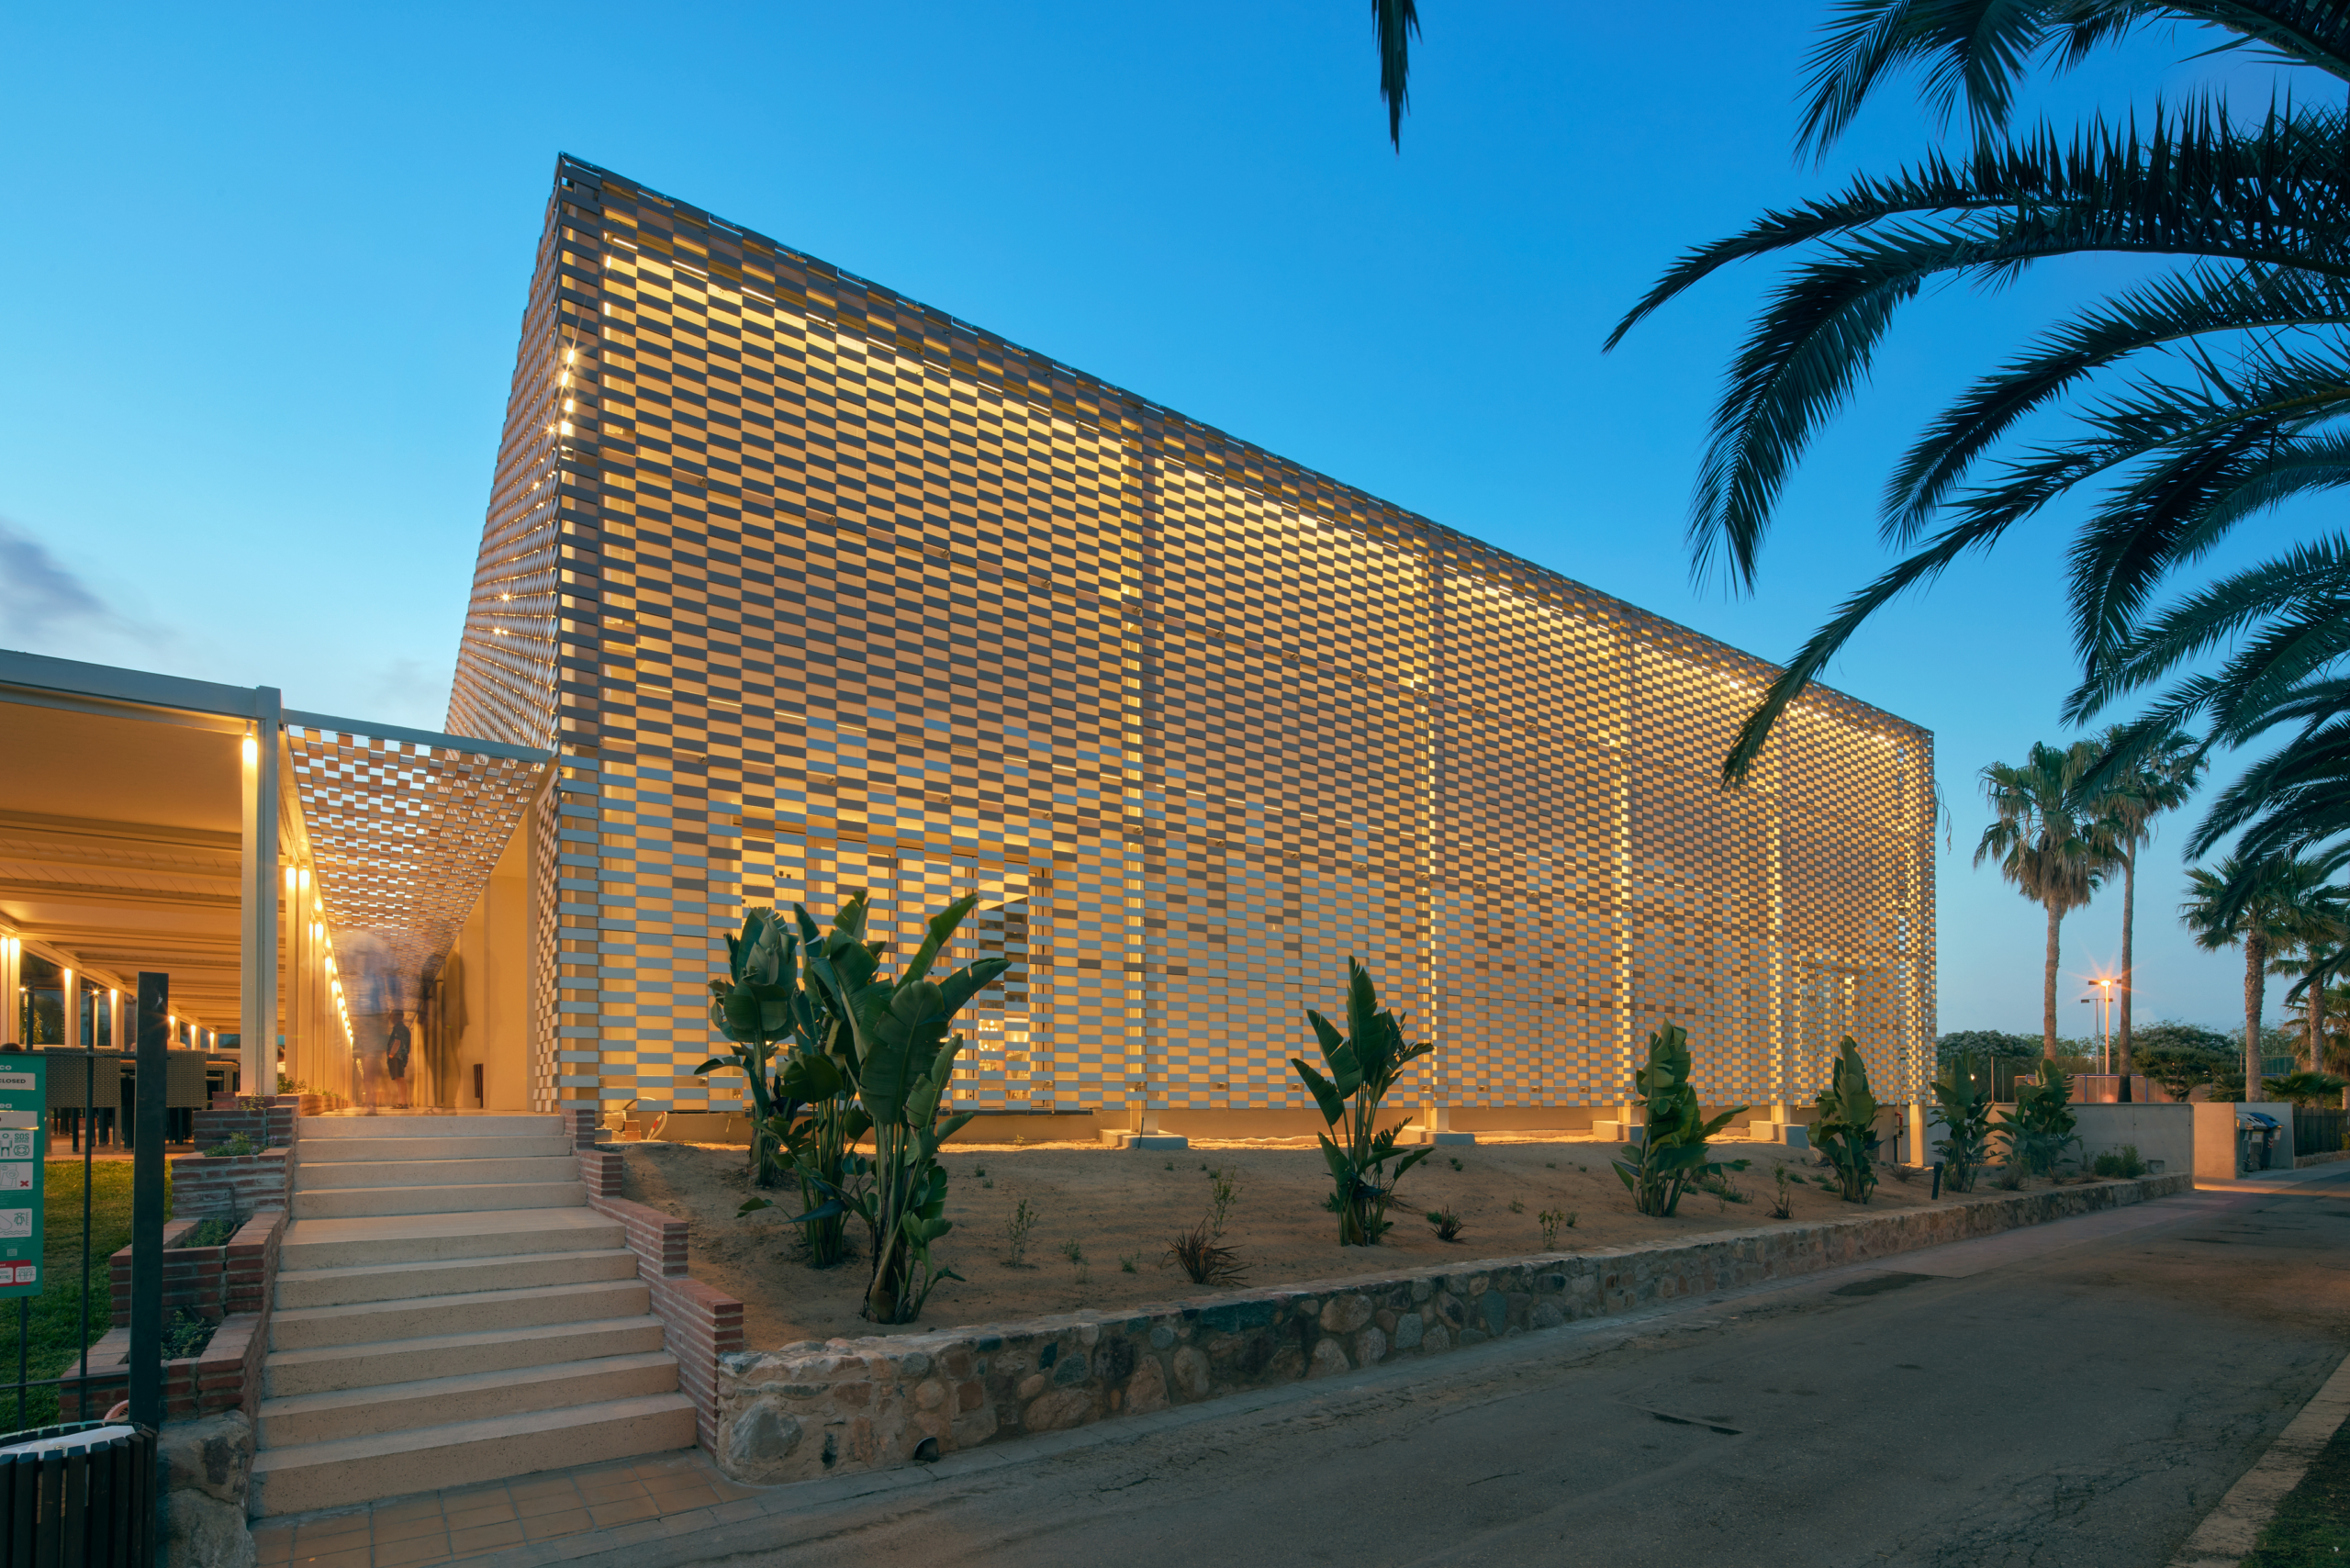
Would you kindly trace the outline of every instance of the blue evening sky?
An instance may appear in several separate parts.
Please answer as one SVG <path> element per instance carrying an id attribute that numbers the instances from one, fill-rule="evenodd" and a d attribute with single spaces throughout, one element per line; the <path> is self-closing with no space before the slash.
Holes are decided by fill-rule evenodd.
<path id="1" fill-rule="evenodd" d="M 1756 268 L 1714 283 L 1602 356 L 1606 330 L 1675 252 L 1856 168 L 1891 166 L 1936 133 L 1908 98 L 1888 98 L 1819 172 L 1791 159 L 1795 96 L 1823 6 L 1530 6 L 1427 0 L 1402 157 L 1388 150 L 1366 6 L 1355 0 L 1166 6 L 788 4 L 653 6 L 11 6 L 0 19 L 0 153 L 11 213 L 0 281 L 0 644 L 283 689 L 297 707 L 440 727 L 544 195 L 558 150 L 609 166 L 1449 524 L 1763 655 L 1784 657 L 1840 597 L 1883 565 L 1872 508 L 1892 454 L 1938 400 L 2119 269 L 2084 263 L 1990 297 L 1946 290 L 1919 301 L 1789 494 L 1754 598 L 1691 584 L 1681 537 L 1692 473 L 1724 361 L 1771 274 Z M 1969 859 L 1985 819 L 1975 770 L 2062 733 L 2055 712 L 2072 669 L 2060 620 L 2057 520 L 1883 619 L 1834 670 L 1835 685 L 1934 730 L 1953 846 L 1940 858 L 1941 1025 L 2038 1031 L 2042 927 L 2037 910 Z M 2241 960 L 2198 951 L 2175 924 L 2183 823 L 2171 823 L 2141 876 L 2141 1017 L 2241 1018 Z M 2143 103 L 2213 73 L 2157 36 L 2050 91 L 2051 113 Z M 2117 954 L 2117 895 L 2066 922 L 2065 969 L 2085 976 Z M 2085 1034 L 2090 1012 L 2066 986 L 2065 1027 Z"/>

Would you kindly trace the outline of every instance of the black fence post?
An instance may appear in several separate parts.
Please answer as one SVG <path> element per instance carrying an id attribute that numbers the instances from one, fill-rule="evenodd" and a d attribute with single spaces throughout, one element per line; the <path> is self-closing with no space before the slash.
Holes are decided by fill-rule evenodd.
<path id="1" fill-rule="evenodd" d="M 129 1384 L 130 1420 L 158 1429 L 163 1421 L 162 1344 L 162 1238 L 166 1165 L 164 1122 L 169 1037 L 168 976 L 142 971 L 138 975 L 136 1127 L 133 1155 L 132 1261 Z"/>

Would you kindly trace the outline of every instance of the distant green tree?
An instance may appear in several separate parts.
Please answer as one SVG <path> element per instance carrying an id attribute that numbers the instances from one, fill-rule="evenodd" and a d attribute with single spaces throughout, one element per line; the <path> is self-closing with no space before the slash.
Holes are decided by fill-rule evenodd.
<path id="1" fill-rule="evenodd" d="M 2032 1036 L 1994 1030 L 1968 1030 L 1947 1033 L 1940 1036 L 1937 1045 L 1937 1063 L 1946 1065 L 1970 1056 L 1988 1059 L 2027 1059 L 2042 1053 L 2042 1042 Z"/>
<path id="2" fill-rule="evenodd" d="M 2157 1022 L 2138 1030 L 2135 1069 L 2162 1087 L 2174 1101 L 2186 1102 L 2195 1087 L 2212 1081 L 2215 1073 L 2225 1069 L 2233 1058 L 2236 1047 L 2228 1036 L 2204 1026 L 2177 1022 Z"/>
<path id="3" fill-rule="evenodd" d="M 2214 951 L 2241 946 L 2245 953 L 2244 1013 L 2240 1083 L 2258 1083 L 2262 1076 L 2262 1019 L 2268 959 L 2308 943 L 2340 940 L 2350 924 L 2350 908 L 2342 890 L 2326 881 L 2346 856 L 2338 850 L 2322 859 L 2278 857 L 2247 868 L 2232 856 L 2214 869 L 2194 868 L 2189 871 L 2189 898 L 2180 908 L 2180 919 L 2195 935 L 2199 945 Z"/>

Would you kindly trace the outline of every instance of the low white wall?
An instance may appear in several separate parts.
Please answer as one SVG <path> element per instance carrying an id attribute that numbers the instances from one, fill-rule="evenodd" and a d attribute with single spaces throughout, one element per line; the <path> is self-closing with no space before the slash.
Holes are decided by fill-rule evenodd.
<path id="1" fill-rule="evenodd" d="M 2185 1104 L 2090 1103 L 2072 1105 L 2081 1143 L 2077 1152 L 2085 1166 L 2101 1154 L 2117 1153 L 2126 1145 L 2133 1145 L 2151 1173 L 2200 1173 L 2196 1164 L 2196 1106 Z"/>

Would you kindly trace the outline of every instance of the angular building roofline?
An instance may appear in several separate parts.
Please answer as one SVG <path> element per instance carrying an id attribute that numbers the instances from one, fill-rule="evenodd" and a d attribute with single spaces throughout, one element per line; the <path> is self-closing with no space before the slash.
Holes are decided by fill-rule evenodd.
<path id="1" fill-rule="evenodd" d="M 568 178 L 600 186 L 607 177 L 663 203 L 681 216 L 734 234 L 878 298 L 941 323 L 949 333 L 1000 349 L 1074 386 L 1088 386 L 1140 412 L 1197 434 L 1203 443 L 1258 460 L 1237 474 L 1205 452 L 1192 454 L 1203 465 L 1226 467 L 1230 481 L 1322 521 L 1379 536 L 1382 521 L 1417 532 L 1449 558 L 1449 568 L 1480 577 L 1504 588 L 1563 609 L 1646 627 L 1650 635 L 1702 662 L 1735 665 L 1740 680 L 1785 666 L 1463 532 L 1035 350 L 684 200 L 655 191 L 628 175 L 561 152 L 556 159 L 556 189 Z M 1831 709 L 1848 721 L 1928 734 L 1928 727 L 1816 680 L 1790 711 Z M 1102 429 L 1100 418 L 1053 398 L 1055 413 Z M 987 370 L 973 364 L 971 374 L 988 377 Z"/>

